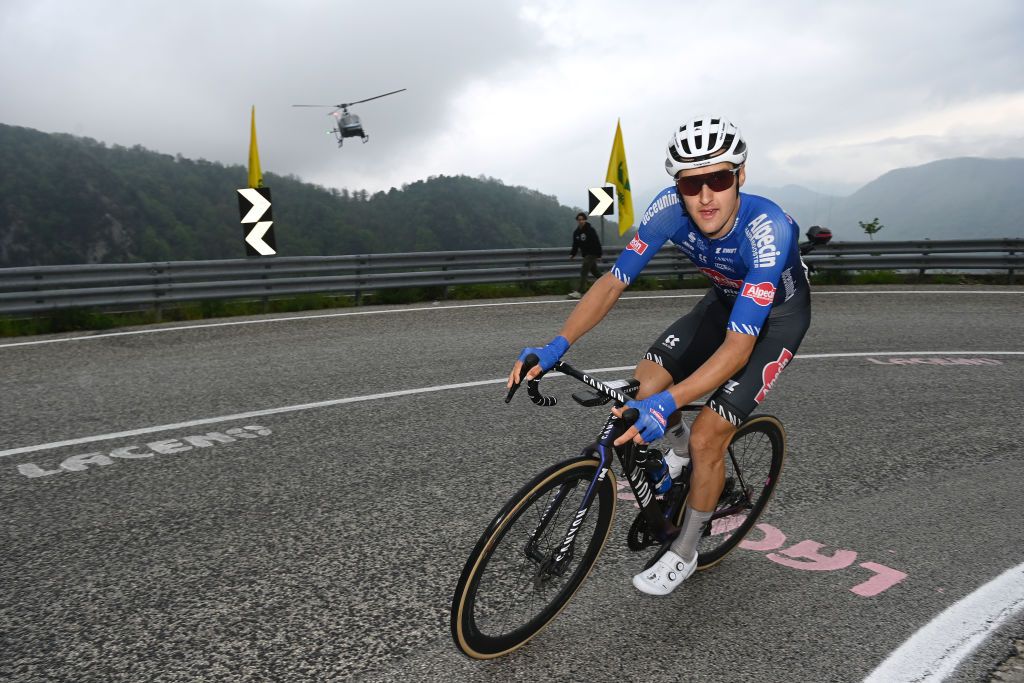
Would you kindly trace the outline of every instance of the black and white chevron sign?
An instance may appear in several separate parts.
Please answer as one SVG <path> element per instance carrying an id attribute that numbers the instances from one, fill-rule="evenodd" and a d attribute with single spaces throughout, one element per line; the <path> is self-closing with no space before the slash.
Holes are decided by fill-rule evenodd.
<path id="1" fill-rule="evenodd" d="M 259 188 L 246 188 L 237 190 L 239 197 L 239 210 L 243 226 L 252 226 L 244 229 L 244 239 L 247 256 L 267 256 L 276 254 L 276 243 L 272 227 L 273 220 L 271 208 L 271 198 L 270 189 L 266 187 Z"/>
<path id="2" fill-rule="evenodd" d="M 614 214 L 615 192 L 614 186 L 604 186 L 606 187 L 589 188 L 589 215 L 594 216 L 605 216 Z"/>

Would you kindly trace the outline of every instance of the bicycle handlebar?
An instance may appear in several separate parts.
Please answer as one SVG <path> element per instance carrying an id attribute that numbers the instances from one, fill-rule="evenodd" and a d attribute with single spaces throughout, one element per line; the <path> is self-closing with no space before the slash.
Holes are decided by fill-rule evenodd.
<path id="1" fill-rule="evenodd" d="M 583 373 L 563 361 L 558 361 L 552 369 L 574 378 L 588 385 L 603 395 L 616 401 L 619 406 L 625 405 L 632 398 L 610 386 Z M 543 395 L 539 390 L 539 381 L 545 373 L 543 371 L 537 378 L 527 381 L 527 393 L 533 403 L 539 406 L 551 406 L 556 405 L 557 401 L 556 397 Z M 509 403 L 528 372 L 539 362 L 539 358 L 534 354 L 529 354 L 524 360 L 520 371 L 519 382 L 512 385 L 505 399 L 505 403 Z M 628 427 L 639 419 L 639 411 L 633 408 L 629 408 L 623 412 L 622 418 Z"/>

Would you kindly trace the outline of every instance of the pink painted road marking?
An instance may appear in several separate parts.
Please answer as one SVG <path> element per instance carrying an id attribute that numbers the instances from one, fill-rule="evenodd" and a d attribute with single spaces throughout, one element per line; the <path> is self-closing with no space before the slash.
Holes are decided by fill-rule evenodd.
<path id="1" fill-rule="evenodd" d="M 856 551 L 839 549 L 832 554 L 822 553 L 823 544 L 810 540 L 800 541 L 785 549 L 779 550 L 787 541 L 786 535 L 774 526 L 759 522 L 750 533 L 755 529 L 761 532 L 763 538 L 756 540 L 747 537 L 739 543 L 739 547 L 757 552 L 766 553 L 765 557 L 778 564 L 803 571 L 834 571 L 844 569 L 852 565 L 857 557 Z M 876 596 L 907 578 L 907 573 L 873 562 L 862 562 L 858 566 L 876 574 L 848 590 L 861 597 Z M 737 514 L 715 520 L 712 525 L 711 535 L 725 534 L 736 530 L 746 519 L 746 514 Z M 632 501 L 635 508 L 639 508 L 627 481 L 617 478 L 617 498 Z"/>
<path id="2" fill-rule="evenodd" d="M 779 529 L 767 524 L 759 523 L 754 526 L 764 533 L 764 538 L 759 541 L 753 541 L 749 537 L 740 542 L 739 547 L 756 551 L 765 552 L 779 548 L 786 540 L 786 536 Z"/>
<path id="3" fill-rule="evenodd" d="M 710 531 L 710 535 L 715 536 L 733 531 L 741 526 L 746 521 L 747 513 L 740 513 L 717 519 L 713 521 Z"/>
<path id="4" fill-rule="evenodd" d="M 868 562 L 857 565 L 877 574 L 866 581 L 851 588 L 852 592 L 863 597 L 870 597 L 878 594 L 905 579 L 907 574 L 880 564 Z"/>
<path id="5" fill-rule="evenodd" d="M 792 568 L 813 571 L 831 571 L 845 568 L 853 563 L 857 555 L 856 551 L 842 550 L 836 550 L 833 555 L 823 554 L 818 552 L 824 545 L 810 540 L 805 540 L 779 552 L 766 555 L 769 560 Z"/>

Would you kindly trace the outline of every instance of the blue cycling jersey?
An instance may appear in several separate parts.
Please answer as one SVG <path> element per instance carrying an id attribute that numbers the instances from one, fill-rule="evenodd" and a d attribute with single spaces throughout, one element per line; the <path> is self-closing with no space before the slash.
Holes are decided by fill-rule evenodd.
<path id="1" fill-rule="evenodd" d="M 613 275 L 628 286 L 667 240 L 671 240 L 712 282 L 717 293 L 726 300 L 733 302 L 727 330 L 757 336 L 773 305 L 781 304 L 809 287 L 805 267 L 799 253 L 799 226 L 773 202 L 760 196 L 740 193 L 740 208 L 733 226 L 725 236 L 710 240 L 695 226 L 683 209 L 674 185 L 657 194 L 643 216 L 636 235 L 619 256 L 612 271 Z"/>

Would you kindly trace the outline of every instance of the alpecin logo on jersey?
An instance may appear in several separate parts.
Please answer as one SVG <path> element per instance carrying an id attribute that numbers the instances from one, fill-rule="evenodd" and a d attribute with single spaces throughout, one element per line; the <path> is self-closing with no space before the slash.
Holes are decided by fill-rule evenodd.
<path id="1" fill-rule="evenodd" d="M 775 265 L 775 257 L 780 256 L 781 252 L 777 248 L 775 241 L 775 230 L 771 221 L 766 214 L 761 214 L 751 221 L 746 228 L 745 233 L 751 246 L 754 267 L 763 268 L 769 268 Z"/>
<path id="2" fill-rule="evenodd" d="M 641 239 L 636 234 L 626 248 L 628 250 L 633 251 L 639 255 L 643 255 L 649 245 Z"/>
<path id="3" fill-rule="evenodd" d="M 735 290 L 739 290 L 741 285 L 743 284 L 742 281 L 732 279 L 714 269 L 705 267 L 702 267 L 698 269 L 710 278 L 713 283 L 723 288 Z"/>
<path id="4" fill-rule="evenodd" d="M 758 305 L 767 307 L 771 305 L 774 299 L 776 288 L 769 281 L 756 284 L 750 283 L 745 284 L 741 295 L 751 299 Z"/>
<path id="5" fill-rule="evenodd" d="M 762 370 L 763 385 L 755 397 L 755 402 L 759 404 L 763 401 L 767 394 L 773 387 L 778 377 L 794 356 L 787 348 L 783 348 L 777 360 L 767 363 Z"/>

